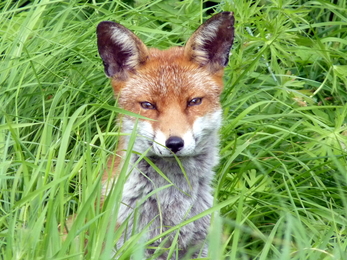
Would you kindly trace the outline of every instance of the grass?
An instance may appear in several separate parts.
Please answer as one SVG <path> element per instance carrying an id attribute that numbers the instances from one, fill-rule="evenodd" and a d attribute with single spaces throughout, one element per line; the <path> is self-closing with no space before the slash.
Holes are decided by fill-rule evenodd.
<path id="1" fill-rule="evenodd" d="M 236 19 L 236 37 L 229 66 L 225 69 L 225 90 L 221 99 L 224 110 L 224 124 L 221 130 L 221 164 L 216 170 L 215 189 L 215 206 L 204 215 L 218 210 L 220 214 L 213 214 L 209 243 L 210 259 L 237 259 L 282 260 L 289 259 L 332 260 L 345 259 L 347 250 L 347 189 L 347 126 L 346 122 L 347 104 L 347 3 L 343 1 L 292 1 L 288 0 L 228 1 L 204 2 L 196 0 L 174 1 L 64 1 L 4 1 L 0 3 L 0 121 L 0 259 L 110 259 L 110 253 L 126 223 L 116 232 L 108 232 L 115 223 L 114 214 L 120 198 L 121 181 L 116 186 L 103 210 L 93 207 L 100 199 L 100 173 L 105 166 L 108 156 L 114 153 L 119 133 L 115 120 L 117 113 L 124 113 L 116 107 L 111 88 L 103 72 L 101 61 L 97 54 L 95 28 L 98 22 L 105 20 L 119 21 L 139 35 L 147 45 L 160 48 L 183 44 L 192 32 L 209 14 L 223 10 L 234 11 Z M 135 259 L 141 259 L 146 241 L 142 241 L 141 234 L 135 234 L 119 252 L 119 259 L 127 259 L 131 253 Z M 62 222 L 75 211 L 79 214 L 65 241 L 61 240 Z M 84 238 L 88 238 L 87 252 L 84 256 Z"/>

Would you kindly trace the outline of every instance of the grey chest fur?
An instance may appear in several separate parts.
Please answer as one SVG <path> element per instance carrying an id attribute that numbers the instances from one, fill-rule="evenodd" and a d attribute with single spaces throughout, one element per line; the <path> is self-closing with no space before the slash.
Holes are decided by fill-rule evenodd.
<path id="1" fill-rule="evenodd" d="M 139 163 L 130 174 L 124 187 L 123 194 L 122 204 L 119 211 L 118 218 L 118 222 L 128 221 L 129 226 L 137 226 L 136 233 L 148 227 L 147 236 L 150 239 L 211 207 L 213 199 L 211 192 L 210 183 L 214 173 L 210 170 L 213 166 L 213 161 L 202 155 L 197 159 L 184 158 L 180 161 L 185 170 L 185 175 L 182 171 L 181 168 L 174 158 L 150 158 L 153 162 L 161 171 L 165 176 L 164 178 L 144 160 Z M 180 228 L 179 244 L 183 248 L 196 243 L 193 241 L 198 241 L 205 238 L 209 224 L 210 216 L 206 216 Z M 133 213 L 137 211 L 137 216 L 135 224 Z"/>

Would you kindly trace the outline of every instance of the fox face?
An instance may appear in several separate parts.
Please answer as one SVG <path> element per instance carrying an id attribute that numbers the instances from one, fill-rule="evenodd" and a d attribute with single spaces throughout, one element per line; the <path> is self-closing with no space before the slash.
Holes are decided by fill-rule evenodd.
<path id="1" fill-rule="evenodd" d="M 120 92 L 118 102 L 121 107 L 132 112 L 138 113 L 153 120 L 141 120 L 138 124 L 138 139 L 143 140 L 136 143 L 141 153 L 151 147 L 147 155 L 168 156 L 173 156 L 174 152 L 178 156 L 190 156 L 198 154 L 204 146 L 199 144 L 211 135 L 212 131 L 219 128 L 221 117 L 220 105 L 218 101 L 222 88 L 222 81 L 213 77 L 203 69 L 192 63 L 182 60 L 183 49 L 178 49 L 161 52 L 155 50 L 150 52 L 150 58 L 145 67 L 141 68 L 126 81 Z M 131 131 L 134 127 L 134 118 L 123 118 L 123 131 Z M 116 88 L 119 82 L 114 82 Z"/>
<path id="2" fill-rule="evenodd" d="M 133 149 L 139 152 L 148 151 L 148 156 L 171 157 L 176 156 L 194 156 L 208 151 L 207 139 L 211 136 L 215 136 L 221 124 L 221 110 L 219 100 L 223 87 L 223 68 L 227 64 L 234 33 L 232 13 L 224 12 L 211 18 L 197 29 L 184 47 L 173 47 L 164 51 L 147 48 L 143 42 L 129 30 L 120 24 L 112 22 L 103 22 L 98 25 L 97 31 L 99 52 L 104 63 L 106 75 L 111 78 L 111 83 L 120 107 L 132 112 L 139 114 L 149 119 L 140 119 L 138 123 L 135 118 L 125 116 L 121 117 L 122 130 L 128 133 L 132 131 L 137 123 L 138 138 Z"/>

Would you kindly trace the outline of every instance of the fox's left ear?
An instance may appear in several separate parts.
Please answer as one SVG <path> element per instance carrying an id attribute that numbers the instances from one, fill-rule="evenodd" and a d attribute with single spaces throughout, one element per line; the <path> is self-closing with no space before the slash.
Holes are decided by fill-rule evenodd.
<path id="1" fill-rule="evenodd" d="M 211 73 L 214 73 L 220 70 L 228 64 L 229 54 L 234 38 L 234 18 L 232 12 L 222 12 L 216 15 L 215 15 L 209 19 L 198 28 L 190 38 L 187 43 L 184 50 L 185 56 L 190 60 L 198 64 L 202 67 L 207 66 Z"/>

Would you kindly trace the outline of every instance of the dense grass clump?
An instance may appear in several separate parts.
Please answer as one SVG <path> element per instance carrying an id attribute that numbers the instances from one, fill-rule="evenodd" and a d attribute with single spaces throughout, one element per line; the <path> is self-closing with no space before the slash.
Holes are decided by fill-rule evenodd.
<path id="1" fill-rule="evenodd" d="M 94 206 L 100 199 L 100 177 L 109 156 L 113 154 L 120 133 L 115 122 L 116 114 L 125 112 L 116 107 L 109 81 L 104 75 L 101 61 L 97 54 L 95 28 L 98 22 L 105 20 L 118 21 L 135 32 L 147 45 L 163 49 L 173 45 L 182 45 L 200 23 L 211 14 L 221 11 L 233 11 L 236 19 L 236 37 L 229 65 L 225 71 L 225 90 L 222 97 L 224 112 L 224 123 L 221 133 L 221 164 L 216 170 L 215 189 L 215 207 L 203 214 L 214 213 L 209 243 L 210 259 L 257 259 L 261 260 L 282 259 L 338 260 L 346 258 L 347 246 L 347 119 L 347 1 L 294 1 L 290 0 L 226 1 L 205 2 L 196 0 L 120 1 L 63 1 L 35 0 L 29 1 L 1 1 L 0 6 L 0 230 L 0 259 L 110 259 L 121 230 L 109 232 L 110 219 L 114 222 L 121 189 L 118 185 L 102 209 Z M 142 234 L 135 234 L 117 254 L 120 259 L 142 259 L 144 247 L 151 242 L 142 240 Z M 64 241 L 61 235 L 66 218 L 77 211 L 77 217 Z"/>

